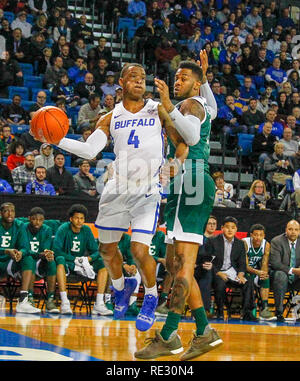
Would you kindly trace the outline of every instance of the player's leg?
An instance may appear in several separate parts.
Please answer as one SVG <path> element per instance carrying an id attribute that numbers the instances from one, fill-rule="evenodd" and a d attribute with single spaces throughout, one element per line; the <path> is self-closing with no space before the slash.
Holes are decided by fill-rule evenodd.
<path id="1" fill-rule="evenodd" d="M 41 310 L 31 305 L 28 299 L 28 291 L 31 283 L 32 275 L 35 270 L 35 262 L 31 256 L 26 256 L 21 259 L 21 261 L 17 263 L 14 261 L 12 262 L 12 266 L 11 268 L 13 273 L 18 272 L 16 271 L 21 271 L 22 275 L 20 295 L 16 308 L 16 312 L 29 313 L 37 313 L 41 312 Z"/>
<path id="2" fill-rule="evenodd" d="M 259 281 L 260 290 L 260 294 L 262 303 L 260 311 L 259 316 L 264 319 L 270 319 L 273 315 L 269 309 L 268 304 L 269 293 L 270 281 L 269 279 L 265 279 L 267 280 L 263 280 Z"/>
<path id="3" fill-rule="evenodd" d="M 136 273 L 134 276 L 131 276 L 136 279 L 137 283 L 136 287 L 134 291 L 130 297 L 129 303 L 129 307 L 127 311 L 126 315 L 131 316 L 136 316 L 139 314 L 140 310 L 138 307 L 136 302 L 140 286 L 142 282 L 141 276 L 138 270 Z"/>
<path id="4" fill-rule="evenodd" d="M 72 310 L 70 304 L 70 302 L 67 295 L 66 288 L 66 271 L 68 271 L 68 268 L 64 257 L 62 256 L 57 256 L 56 259 L 57 268 L 56 269 L 56 275 L 61 301 L 60 313 L 66 315 L 70 315 L 72 314 Z"/>
<path id="5" fill-rule="evenodd" d="M 92 314 L 96 315 L 100 314 L 106 316 L 113 315 L 113 312 L 107 308 L 105 304 L 104 297 L 105 292 L 108 279 L 108 272 L 104 265 L 103 260 L 100 258 L 98 259 L 92 263 L 93 269 L 97 274 L 97 292 L 96 299 L 92 312 Z"/>
<path id="6" fill-rule="evenodd" d="M 46 276 L 47 282 L 47 294 L 46 307 L 46 311 L 50 313 L 59 313 L 59 310 L 56 305 L 54 299 L 55 301 L 56 280 L 56 276 L 57 270 L 56 263 L 53 259 L 53 261 L 42 260 L 41 263 L 41 275 L 43 274 L 45 278 Z"/>

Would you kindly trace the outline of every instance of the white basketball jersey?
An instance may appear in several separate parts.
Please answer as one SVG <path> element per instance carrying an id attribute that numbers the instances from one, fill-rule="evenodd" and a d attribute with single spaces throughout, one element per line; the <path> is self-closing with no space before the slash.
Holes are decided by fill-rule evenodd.
<path id="1" fill-rule="evenodd" d="M 136 113 L 132 113 L 126 110 L 122 102 L 118 103 L 113 110 L 110 127 L 110 133 L 113 139 L 114 147 L 114 152 L 116 156 L 114 164 L 115 174 L 117 178 L 145 184 L 153 184 L 158 181 L 159 171 L 164 159 L 164 151 L 163 153 L 164 142 L 161 123 L 158 113 L 158 103 L 149 99 L 142 110 Z"/>
<path id="2" fill-rule="evenodd" d="M 247 243 L 248 251 L 252 248 L 252 242 L 251 237 L 246 237 L 242 239 Z M 263 254 L 265 250 L 266 242 L 267 242 L 266 239 L 263 239 L 260 247 L 254 250 L 258 252 L 261 248 Z"/>

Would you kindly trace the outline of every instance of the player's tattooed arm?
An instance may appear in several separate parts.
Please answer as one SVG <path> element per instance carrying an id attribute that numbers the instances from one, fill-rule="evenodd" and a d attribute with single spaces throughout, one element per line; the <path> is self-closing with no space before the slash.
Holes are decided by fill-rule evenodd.
<path id="1" fill-rule="evenodd" d="M 184 116 L 187 115 L 192 115 L 196 117 L 201 121 L 204 120 L 205 116 L 205 112 L 203 106 L 197 101 L 194 99 L 190 98 L 188 99 L 187 99 L 181 104 L 180 111 Z"/>
<path id="2" fill-rule="evenodd" d="M 107 138 L 109 138 L 110 132 L 110 126 L 112 115 L 112 111 L 107 114 L 103 115 L 98 121 L 96 125 L 96 129 L 97 128 L 101 130 L 106 134 Z"/>

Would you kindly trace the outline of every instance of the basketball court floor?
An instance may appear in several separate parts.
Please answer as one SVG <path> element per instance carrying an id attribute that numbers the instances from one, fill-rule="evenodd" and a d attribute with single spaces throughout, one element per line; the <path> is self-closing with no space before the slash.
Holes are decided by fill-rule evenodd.
<path id="1" fill-rule="evenodd" d="M 21 314 L 5 310 L 0 312 L 0 360 L 5 361 L 11 360 L 42 361 L 113 361 L 142 362 L 134 358 L 134 352 L 142 347 L 146 338 L 153 336 L 154 330 L 162 327 L 165 318 L 158 318 L 151 330 L 145 333 L 135 330 L 135 320 L 130 318 L 125 320 L 117 321 L 110 317 L 91 316 L 83 312 L 74 313 L 72 317 L 44 313 L 37 315 Z M 216 349 L 193 360 L 200 362 L 220 361 L 227 362 L 250 361 L 300 361 L 300 324 L 290 320 L 284 323 L 279 323 L 275 321 L 252 323 L 246 324 L 238 318 L 222 321 L 210 320 L 211 327 L 216 328 L 223 340 L 224 344 Z M 178 332 L 182 339 L 182 344 L 186 350 L 192 336 L 194 325 L 191 318 L 185 318 L 181 324 Z M 175 356 L 158 358 L 154 361 L 180 361 L 180 354 Z"/>

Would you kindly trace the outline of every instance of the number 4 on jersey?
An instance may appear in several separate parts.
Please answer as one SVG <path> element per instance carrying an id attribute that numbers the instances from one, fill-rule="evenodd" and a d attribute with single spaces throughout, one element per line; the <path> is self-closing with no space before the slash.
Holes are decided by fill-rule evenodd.
<path id="1" fill-rule="evenodd" d="M 139 146 L 140 141 L 139 140 L 137 135 L 135 135 L 135 130 L 131 130 L 130 137 L 129 135 L 128 141 L 128 145 L 134 144 L 134 148 L 138 148 Z"/>

